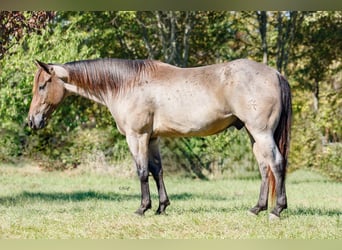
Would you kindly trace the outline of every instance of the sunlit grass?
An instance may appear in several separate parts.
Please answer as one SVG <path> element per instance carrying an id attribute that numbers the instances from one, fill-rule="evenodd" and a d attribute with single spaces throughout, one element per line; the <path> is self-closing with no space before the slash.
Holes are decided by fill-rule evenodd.
<path id="1" fill-rule="evenodd" d="M 246 180 L 231 179 L 206 181 L 176 177 L 165 177 L 166 186 L 172 204 L 167 210 L 167 215 L 161 216 L 153 215 L 158 205 L 155 185 L 152 180 L 150 184 L 154 209 L 147 212 L 143 218 L 133 214 L 140 202 L 140 191 L 138 179 L 134 177 L 129 178 L 117 177 L 111 173 L 99 172 L 41 172 L 31 165 L 23 168 L 3 166 L 0 169 L 0 238 L 21 238 L 40 239 L 51 238 L 58 239 L 79 238 L 102 239 L 110 238 L 119 239 L 152 238 L 193 239 L 204 238 L 214 239 L 218 238 L 239 239 L 264 238 L 269 239 L 336 239 L 342 237 L 341 217 L 342 209 L 342 184 L 330 181 L 319 175 L 305 171 L 298 171 L 288 176 L 287 185 L 289 209 L 283 212 L 282 220 L 270 223 L 266 212 L 254 217 L 247 215 L 246 211 L 257 202 L 260 180 L 256 179 Z"/>

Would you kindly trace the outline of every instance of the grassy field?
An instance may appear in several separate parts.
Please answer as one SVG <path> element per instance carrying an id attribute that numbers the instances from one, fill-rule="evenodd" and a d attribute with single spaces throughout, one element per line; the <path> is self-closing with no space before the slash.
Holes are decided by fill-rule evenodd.
<path id="1" fill-rule="evenodd" d="M 151 190 L 153 197 L 153 211 L 148 211 L 144 217 L 139 217 L 133 213 L 140 203 L 139 181 L 134 177 L 118 177 L 109 171 L 94 171 L 44 172 L 33 166 L 16 167 L 10 166 L 0 166 L 0 239 L 68 239 L 72 238 L 103 239 L 134 239 L 139 238 L 150 239 L 154 238 L 163 239 L 215 239 L 219 238 L 234 239 L 342 239 L 342 183 L 331 182 L 318 174 L 307 171 L 298 171 L 289 175 L 287 181 L 289 209 L 283 212 L 282 220 L 269 223 L 267 212 L 255 217 L 250 216 L 245 212 L 257 202 L 260 180 L 232 179 L 206 181 L 176 177 L 165 177 L 166 186 L 171 200 L 171 205 L 167 210 L 167 215 L 159 216 L 153 215 L 158 203 L 154 183 L 151 182 Z"/>

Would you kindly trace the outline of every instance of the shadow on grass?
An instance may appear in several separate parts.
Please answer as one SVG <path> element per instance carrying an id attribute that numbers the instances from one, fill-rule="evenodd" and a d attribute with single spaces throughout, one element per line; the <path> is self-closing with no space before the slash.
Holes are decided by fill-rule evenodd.
<path id="1" fill-rule="evenodd" d="M 41 201 L 50 202 L 68 201 L 74 202 L 104 200 L 115 202 L 133 201 L 140 202 L 140 194 L 131 194 L 116 192 L 77 191 L 68 193 L 69 192 L 29 192 L 25 191 L 20 194 L 13 196 L 8 196 L 0 197 L 0 205 L 5 206 L 19 206 L 29 202 Z M 194 194 L 186 192 L 175 194 L 169 196 L 171 201 L 187 201 L 190 203 L 198 198 L 203 202 L 207 202 L 205 206 L 196 206 L 185 208 L 179 208 L 181 212 L 201 213 L 206 212 L 220 212 L 225 213 L 237 211 L 247 211 L 254 204 L 247 204 L 243 201 L 241 201 L 241 205 L 233 205 L 228 203 L 234 200 L 240 200 L 242 197 L 234 196 L 225 197 L 213 194 Z M 304 207 L 299 207 L 295 208 L 290 208 L 286 211 L 288 216 L 316 216 L 342 216 L 342 210 L 334 209 L 328 209 Z M 215 206 L 215 201 L 227 201 L 227 206 L 222 207 L 222 205 L 218 207 Z M 157 195 L 152 195 L 152 199 L 157 199 Z"/>
<path id="2" fill-rule="evenodd" d="M 0 197 L 0 204 L 5 205 L 12 206 L 19 205 L 26 202 L 43 201 L 49 202 L 60 201 L 69 201 L 76 202 L 94 200 L 107 200 L 117 202 L 134 199 L 138 200 L 141 197 L 138 195 L 117 193 L 115 192 L 111 192 L 103 193 L 105 192 L 87 191 L 77 191 L 68 193 L 66 192 L 29 192 L 25 191 L 20 194 L 13 196 Z"/>
<path id="3" fill-rule="evenodd" d="M 252 204 L 242 204 L 240 205 L 235 205 L 231 206 L 228 204 L 224 207 L 216 207 L 212 205 L 204 206 L 195 206 L 191 208 L 187 208 L 185 209 L 181 208 L 180 213 L 186 212 L 197 213 L 204 213 L 202 212 L 209 213 L 216 212 L 223 213 L 242 212 L 246 212 L 250 209 Z M 342 211 L 337 209 L 331 209 L 309 208 L 302 208 L 292 209 L 290 208 L 286 213 L 285 217 L 298 216 L 318 216 L 337 217 L 342 219 Z M 273 209 L 269 208 L 269 210 L 261 212 L 259 215 L 260 217 L 264 214 L 268 214 Z"/>
<path id="4" fill-rule="evenodd" d="M 132 194 L 116 192 L 79 191 L 69 192 L 31 192 L 25 191 L 17 195 L 0 197 L 0 206 L 3 206 L 7 208 L 16 207 L 24 207 L 28 204 L 31 204 L 36 202 L 49 204 L 56 203 L 72 202 L 76 203 L 84 201 L 107 201 L 115 203 L 133 201 L 137 203 L 137 206 L 140 202 L 140 194 Z M 227 206 L 215 206 L 216 202 L 235 199 L 231 197 L 225 197 L 212 194 L 194 194 L 186 192 L 181 193 L 171 194 L 169 196 L 171 203 L 174 202 L 172 208 L 178 215 L 193 213 L 193 214 L 206 213 L 227 213 L 235 211 L 247 211 L 248 207 L 243 205 L 239 206 L 230 206 L 229 202 L 227 202 Z M 153 193 L 152 198 L 155 208 L 157 205 L 157 195 Z M 184 201 L 189 204 L 177 206 L 177 201 Z M 207 205 L 196 205 L 196 201 L 201 200 L 201 204 L 209 204 Z"/>
<path id="5" fill-rule="evenodd" d="M 172 200 L 188 200 L 190 201 L 196 199 L 206 200 L 213 201 L 222 201 L 234 199 L 234 197 L 217 195 L 218 194 L 208 194 L 210 193 L 204 194 L 195 194 L 187 192 L 183 192 L 183 193 L 170 194 L 169 197 Z"/>
<path id="6" fill-rule="evenodd" d="M 302 216 L 330 216 L 328 217 L 337 216 L 342 216 L 342 210 L 334 209 L 330 209 L 314 208 L 302 207 L 298 207 L 300 208 L 289 209 L 288 214 L 289 216 L 293 215 Z"/>
<path id="7" fill-rule="evenodd" d="M 140 201 L 140 194 L 131 194 L 116 192 L 108 192 L 86 191 L 62 192 L 33 192 L 25 191 L 17 195 L 11 196 L 6 196 L 0 197 L 0 205 L 7 206 L 14 206 L 19 205 L 26 202 L 43 201 L 49 202 L 64 201 L 68 201 L 77 202 L 93 200 L 106 200 L 110 201 L 117 202 L 132 200 Z M 226 200 L 229 198 L 216 195 L 204 194 L 206 195 L 197 194 L 193 194 L 186 192 L 183 193 L 173 194 L 172 193 L 169 197 L 171 201 L 182 200 L 188 200 L 199 199 L 213 201 L 219 201 Z M 157 195 L 152 195 L 151 198 L 154 199 L 158 199 Z"/>

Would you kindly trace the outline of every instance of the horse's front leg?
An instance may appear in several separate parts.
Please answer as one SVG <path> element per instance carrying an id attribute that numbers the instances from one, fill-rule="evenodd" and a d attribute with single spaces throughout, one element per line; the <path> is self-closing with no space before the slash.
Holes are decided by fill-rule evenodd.
<path id="1" fill-rule="evenodd" d="M 126 139 L 131 152 L 134 159 L 137 170 L 137 173 L 139 177 L 141 186 L 141 206 L 137 209 L 136 214 L 143 215 L 145 211 L 151 208 L 151 200 L 150 195 L 148 178 L 149 174 L 148 163 L 148 146 L 150 135 L 148 134 L 138 134 L 132 133 L 127 135 Z"/>
<path id="2" fill-rule="evenodd" d="M 156 212 L 156 214 L 161 214 L 165 213 L 165 211 L 166 207 L 171 204 L 170 203 L 165 187 L 163 179 L 163 172 L 160 154 L 159 151 L 159 140 L 158 138 L 154 138 L 150 140 L 149 145 L 149 162 L 148 164 L 149 170 L 152 174 L 156 183 L 158 191 L 159 197 L 159 206 Z"/>

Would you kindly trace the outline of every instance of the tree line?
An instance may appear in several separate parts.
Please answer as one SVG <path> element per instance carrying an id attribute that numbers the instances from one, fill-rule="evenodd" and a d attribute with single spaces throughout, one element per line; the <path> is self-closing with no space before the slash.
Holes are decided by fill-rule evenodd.
<path id="1" fill-rule="evenodd" d="M 120 136 L 109 113 L 105 108 L 78 97 L 68 98 L 52 118 L 48 127 L 44 130 L 36 132 L 29 130 L 25 124 L 31 96 L 31 90 L 35 69 L 34 60 L 61 63 L 77 60 L 104 57 L 135 59 L 151 58 L 182 67 L 199 66 L 233 60 L 239 58 L 248 58 L 265 63 L 275 68 L 287 77 L 292 89 L 294 114 L 290 160 L 290 170 L 306 167 L 318 169 L 334 178 L 341 179 L 341 146 L 342 130 L 340 122 L 342 117 L 341 104 L 342 11 L 320 11 L 316 12 L 296 11 L 118 11 L 92 12 L 59 12 L 37 11 L 14 12 L 0 11 L 1 40 L 0 45 L 0 118 L 0 161 L 15 161 L 24 158 L 37 160 L 45 168 L 65 168 L 76 167 L 84 162 L 85 157 L 102 155 L 110 164 L 127 160 L 128 151 L 124 138 Z M 241 167 L 245 172 L 257 173 L 257 168 L 251 152 L 248 135 L 230 129 L 219 135 L 203 138 L 164 139 L 162 152 L 166 166 L 185 169 L 192 175 L 203 177 L 214 172 L 235 172 Z"/>

